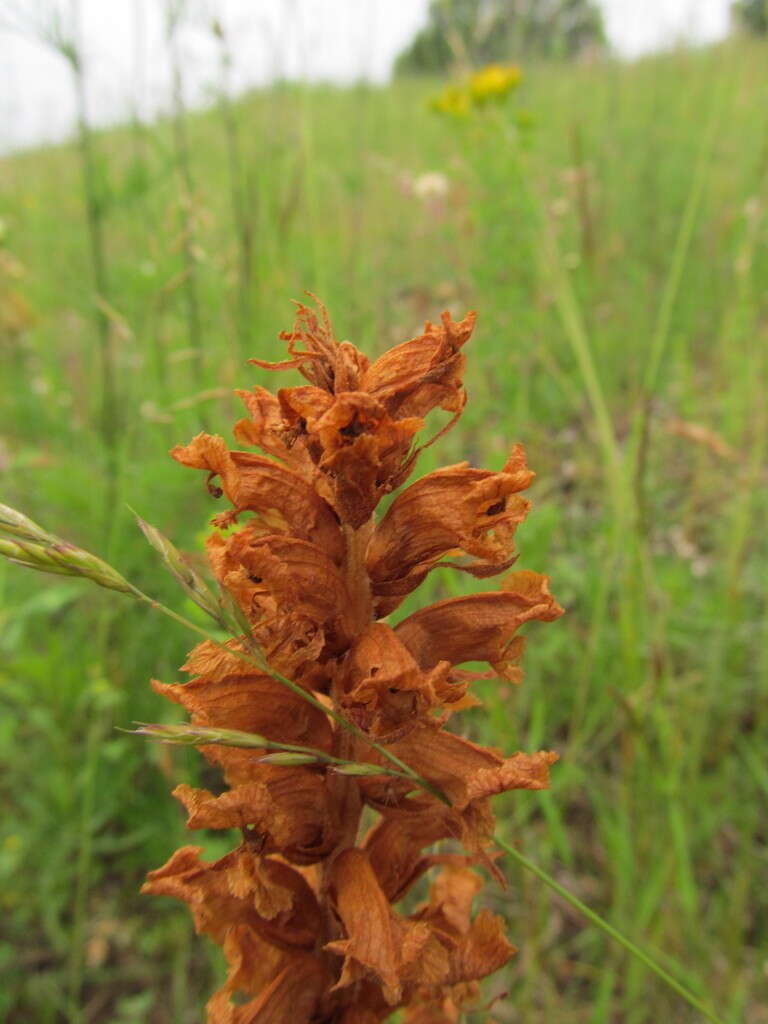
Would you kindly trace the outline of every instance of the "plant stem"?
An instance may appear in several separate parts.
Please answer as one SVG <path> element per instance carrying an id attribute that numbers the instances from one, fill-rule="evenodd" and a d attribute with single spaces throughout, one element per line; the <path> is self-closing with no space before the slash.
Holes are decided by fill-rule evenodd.
<path id="1" fill-rule="evenodd" d="M 699 998 L 674 978 L 650 956 L 568 890 L 561 885 L 544 870 L 531 861 L 511 845 L 495 834 L 492 840 L 522 866 L 535 875 L 563 899 L 585 916 L 589 921 L 604 932 L 614 941 L 620 944 L 633 956 L 643 963 L 680 996 L 714 1024 L 725 1024 L 725 1022 L 703 1003 Z"/>
<path id="2" fill-rule="evenodd" d="M 416 773 L 403 761 L 385 747 L 374 740 L 358 727 L 333 708 L 326 705 L 309 692 L 268 665 L 266 661 L 247 652 L 229 647 L 204 629 L 173 610 L 147 595 L 134 585 L 129 584 L 131 591 L 135 597 L 161 612 L 214 644 L 226 653 L 240 658 L 267 672 L 274 678 L 304 700 L 330 717 L 345 730 L 367 743 L 374 749 L 397 767 L 422 788 L 448 806 L 450 802 L 440 789 Z"/>
<path id="3" fill-rule="evenodd" d="M 214 31 L 219 42 L 220 60 L 219 108 L 226 139 L 232 219 L 238 245 L 238 283 L 237 316 L 238 331 L 242 354 L 246 355 L 250 346 L 252 313 L 251 304 L 251 291 L 254 245 L 254 222 L 251 191 L 248 178 L 244 173 L 239 122 L 231 99 L 230 74 L 232 59 L 229 35 L 219 21 L 215 23 Z"/>
<path id="4" fill-rule="evenodd" d="M 103 185 L 100 184 L 88 115 L 83 47 L 81 40 L 81 21 L 80 0 L 71 0 L 72 32 L 71 49 L 62 52 L 71 67 L 76 99 L 77 123 L 77 139 L 81 165 L 92 278 L 95 295 L 93 314 L 98 338 L 101 378 L 101 396 L 100 427 L 106 460 L 106 479 L 105 510 L 107 523 L 115 504 L 118 464 L 117 446 L 119 433 L 118 400 L 115 361 L 110 324 L 104 304 L 109 302 L 109 290 L 103 225 L 104 215 Z"/>
<path id="5" fill-rule="evenodd" d="M 641 389 L 639 408 L 633 427 L 630 446 L 630 463 L 633 475 L 634 499 L 638 527 L 641 534 L 647 533 L 648 519 L 646 496 L 646 482 L 652 403 L 660 366 L 669 341 L 674 307 L 679 291 L 696 222 L 701 205 L 717 132 L 725 106 L 727 76 L 722 74 L 703 136 L 696 166 L 679 226 L 671 261 L 660 303 Z"/>
<path id="6" fill-rule="evenodd" d="M 184 263 L 184 278 L 183 282 L 189 343 L 194 353 L 194 363 L 197 387 L 202 390 L 205 386 L 205 361 L 202 324 L 198 291 L 198 262 L 195 252 L 195 231 L 194 214 L 195 192 L 187 130 L 181 62 L 178 45 L 178 32 L 184 9 L 184 0 L 170 0 L 167 4 L 167 39 L 171 55 L 173 110 L 172 120 L 176 168 L 180 181 L 180 217 L 182 233 L 181 241 Z"/>

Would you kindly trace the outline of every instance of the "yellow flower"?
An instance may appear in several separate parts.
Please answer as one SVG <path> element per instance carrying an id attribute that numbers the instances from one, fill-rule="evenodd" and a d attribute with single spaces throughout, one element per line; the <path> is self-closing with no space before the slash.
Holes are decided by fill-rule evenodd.
<path id="1" fill-rule="evenodd" d="M 468 82 L 468 87 L 472 102 L 478 105 L 483 105 L 490 101 L 500 101 L 510 93 L 520 82 L 522 78 L 522 71 L 517 65 L 497 64 L 490 64 L 471 75 Z"/>
<path id="2" fill-rule="evenodd" d="M 440 93 L 431 98 L 429 105 L 431 109 L 439 113 L 460 117 L 466 116 L 469 112 L 472 98 L 465 87 L 457 85 L 448 85 Z"/>
<path id="3" fill-rule="evenodd" d="M 517 65 L 507 64 L 489 64 L 475 72 L 460 84 L 447 85 L 440 93 L 430 99 L 429 104 L 430 108 L 440 113 L 461 117 L 469 114 L 472 108 L 484 106 L 491 102 L 500 102 L 522 81 L 522 71 Z"/>

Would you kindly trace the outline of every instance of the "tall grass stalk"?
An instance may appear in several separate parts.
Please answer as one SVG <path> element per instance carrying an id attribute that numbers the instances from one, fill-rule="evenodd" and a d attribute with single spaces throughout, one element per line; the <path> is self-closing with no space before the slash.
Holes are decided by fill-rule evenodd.
<path id="1" fill-rule="evenodd" d="M 655 974 L 684 1000 L 701 1013 L 713 1024 L 726 1024 L 704 1002 L 673 977 L 645 951 L 598 914 L 541 868 L 496 834 L 493 841 L 519 864 L 538 878 L 554 892 L 577 910 L 593 924 L 626 950 Z"/>
<path id="2" fill-rule="evenodd" d="M 79 159 L 88 248 L 88 258 L 93 292 L 89 306 L 97 341 L 100 389 L 98 423 L 105 461 L 105 531 L 110 510 L 114 507 L 119 469 L 119 391 L 112 333 L 105 306 L 110 304 L 109 263 L 105 238 L 105 220 L 107 197 L 105 176 L 97 153 L 88 108 L 86 58 L 82 37 L 80 0 L 69 0 L 70 26 L 65 25 L 61 11 L 52 6 L 36 16 L 20 3 L 6 2 L 0 11 L 0 28 L 15 32 L 45 47 L 63 59 L 69 69 L 75 98 L 77 151 Z"/>
<path id="3" fill-rule="evenodd" d="M 186 11 L 186 0 L 166 0 L 165 11 L 166 39 L 170 55 L 172 79 L 174 157 L 180 188 L 179 199 L 180 245 L 183 256 L 183 289 L 188 340 L 193 352 L 193 365 L 195 372 L 195 386 L 201 391 L 206 384 L 204 340 L 198 284 L 199 263 L 196 240 L 196 207 L 198 200 L 196 193 L 187 128 L 187 119 L 179 35 Z"/>
<path id="4" fill-rule="evenodd" d="M 634 420 L 629 451 L 638 535 L 645 536 L 649 529 L 646 489 L 647 466 L 650 437 L 652 406 L 657 387 L 660 368 L 669 343 L 675 305 L 681 286 L 695 228 L 709 175 L 714 147 L 726 105 L 728 86 L 732 84 L 732 73 L 729 69 L 721 70 L 701 139 L 701 144 L 690 187 L 680 221 L 670 264 L 659 305 L 638 401 L 638 410 Z"/>
<path id="5" fill-rule="evenodd" d="M 104 235 L 105 200 L 103 175 L 99 175 L 88 113 L 85 59 L 82 41 L 80 0 L 71 0 L 72 32 L 71 45 L 61 47 L 60 52 L 67 60 L 71 68 L 77 103 L 78 148 L 80 152 L 92 274 L 96 300 L 93 304 L 93 316 L 99 342 L 101 369 L 101 430 L 107 462 L 107 483 L 105 501 L 107 510 L 114 508 L 118 471 L 118 447 L 119 415 L 117 377 L 111 327 L 103 305 L 110 302 L 108 279 L 108 265 Z"/>
<path id="6" fill-rule="evenodd" d="M 535 255 L 541 280 L 550 284 L 561 324 L 577 365 L 583 389 L 589 403 L 601 453 L 608 500 L 608 549 L 604 554 L 604 570 L 600 575 L 593 601 L 585 663 L 578 682 L 570 732 L 578 744 L 589 740 L 582 726 L 590 691 L 593 668 L 606 622 L 611 589 L 618 579 L 622 597 L 619 603 L 620 622 L 624 637 L 623 650 L 630 661 L 635 658 L 636 644 L 634 638 L 636 611 L 634 605 L 635 591 L 631 577 L 634 547 L 632 531 L 632 497 L 627 478 L 625 460 L 618 443 L 614 424 L 598 369 L 596 352 L 568 271 L 564 265 L 557 239 L 543 199 L 535 185 L 532 169 L 512 139 L 510 149 L 516 160 L 519 179 L 535 224 Z"/>
<path id="7" fill-rule="evenodd" d="M 102 711 L 95 701 L 88 706 L 88 721 L 84 724 L 85 739 L 81 772 L 78 777 L 81 793 L 77 830 L 78 838 L 69 953 L 67 967 L 69 1024 L 80 1024 L 87 1020 L 81 998 L 84 980 L 87 929 L 93 860 L 94 816 L 97 811 L 97 777 L 102 746 L 109 730 Z M 100 650 L 105 651 L 113 613 L 111 608 L 106 606 L 101 609 L 98 629 Z"/>
<path id="8" fill-rule="evenodd" d="M 253 169 L 247 167 L 243 157 L 240 124 L 232 99 L 230 78 L 233 61 L 232 41 L 224 23 L 218 19 L 212 23 L 211 29 L 219 47 L 219 80 L 217 92 L 217 100 L 226 143 L 230 203 L 233 229 L 237 244 L 237 327 L 242 355 L 250 353 L 253 317 L 252 305 L 254 249 L 256 227 L 254 199 Z"/>

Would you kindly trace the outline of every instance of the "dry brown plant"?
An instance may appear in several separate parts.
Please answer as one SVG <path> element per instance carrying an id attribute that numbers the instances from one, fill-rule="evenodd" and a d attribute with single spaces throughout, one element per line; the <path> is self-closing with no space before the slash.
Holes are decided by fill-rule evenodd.
<path id="1" fill-rule="evenodd" d="M 429 473 L 400 491 L 381 518 L 376 517 L 378 502 L 406 482 L 421 451 L 456 422 L 466 404 L 464 347 L 475 323 L 474 313 L 455 323 L 449 314 L 372 362 L 352 344 L 336 340 L 327 314 L 300 303 L 286 361 L 261 366 L 299 369 L 308 383 L 272 393 L 261 387 L 239 392 L 249 413 L 234 426 L 238 442 L 263 451 L 232 450 L 222 437 L 203 433 L 171 453 L 181 464 L 206 471 L 209 491 L 232 506 L 214 516 L 207 546 L 212 570 L 251 630 L 224 648 L 207 640 L 195 646 L 184 666 L 189 683 L 153 683 L 156 690 L 186 708 L 195 727 L 256 733 L 274 744 L 314 749 L 320 756 L 212 743 L 199 744 L 204 757 L 221 768 L 227 788 L 219 795 L 183 784 L 173 791 L 188 811 L 188 828 L 238 829 L 239 845 L 215 863 L 200 860 L 200 847 L 186 845 L 149 876 L 143 891 L 188 902 L 198 931 L 223 946 L 229 965 L 228 979 L 207 1004 L 209 1024 L 374 1024 L 402 1007 L 407 1024 L 448 1024 L 478 996 L 478 981 L 504 965 L 514 953 L 499 915 L 471 909 L 482 880 L 474 866 L 495 869 L 489 797 L 510 789 L 544 789 L 555 753 L 501 755 L 447 730 L 453 714 L 478 702 L 470 686 L 479 677 L 520 681 L 521 625 L 531 619 L 550 621 L 563 612 L 549 592 L 546 575 L 514 570 L 514 533 L 530 506 L 520 494 L 533 480 L 521 445 L 516 445 L 499 473 L 460 463 Z M 439 601 L 393 623 L 388 619 L 435 567 L 446 565 L 481 579 L 506 572 L 496 590 Z M 420 877 L 437 868 L 427 901 L 408 914 L 394 908 Z M 452 415 L 440 432 L 418 448 L 414 439 L 435 407 Z M 391 766 L 395 757 L 428 783 L 427 789 Z M 242 657 L 254 643 L 264 659 L 263 671 Z M 486 662 L 486 672 L 461 668 L 466 662 Z"/>

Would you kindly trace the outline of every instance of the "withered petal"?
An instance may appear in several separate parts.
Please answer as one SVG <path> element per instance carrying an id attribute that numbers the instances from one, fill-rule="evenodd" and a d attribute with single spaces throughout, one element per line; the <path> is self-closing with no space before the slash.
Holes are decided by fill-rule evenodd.
<path id="1" fill-rule="evenodd" d="M 189 904 L 198 930 L 209 934 L 218 942 L 223 941 L 228 928 L 240 923 L 257 932 L 262 939 L 285 949 L 312 948 L 319 923 L 319 909 L 316 897 L 297 869 L 271 857 L 257 856 L 244 845 L 213 862 L 199 859 L 201 848 L 187 846 L 177 851 L 166 864 L 148 874 L 142 892 L 175 897 Z"/>
<path id="2" fill-rule="evenodd" d="M 349 644 L 354 628 L 354 623 L 348 590 L 334 563 L 322 549 L 306 541 L 280 535 L 258 538 L 253 543 L 248 535 L 240 534 L 230 538 L 229 552 L 247 570 L 249 577 L 256 577 L 259 585 L 269 592 L 277 607 L 290 609 L 293 614 L 300 614 L 324 628 L 329 642 L 342 649 Z"/>
<path id="3" fill-rule="evenodd" d="M 284 1024 L 288 1021 L 298 1024 L 311 1024 L 322 994 L 328 983 L 328 970 L 313 954 L 281 954 L 276 961 L 252 933 L 241 928 L 233 930 L 225 945 L 225 950 L 232 965 L 227 984 L 208 1001 L 208 1024 Z M 230 997 L 236 990 L 248 993 L 259 992 L 257 998 L 238 1006 L 231 1004 Z M 254 977 L 264 977 L 264 982 L 254 985 Z M 264 970 L 265 962 L 269 970 Z"/>
<path id="4" fill-rule="evenodd" d="M 248 676 L 254 673 L 254 666 L 242 657 L 238 656 L 234 651 L 246 652 L 239 640 L 231 638 L 222 645 L 207 639 L 200 642 L 188 653 L 186 660 L 181 667 L 181 671 L 198 676 L 204 676 L 209 682 L 220 682 L 231 676 Z"/>
<path id="5" fill-rule="evenodd" d="M 457 934 L 465 934 L 470 928 L 472 907 L 476 894 L 482 886 L 482 880 L 477 872 L 463 866 L 448 866 L 439 873 L 431 886 L 429 902 L 432 908 L 438 907 L 442 917 Z"/>
<path id="6" fill-rule="evenodd" d="M 347 655 L 340 677 L 340 703 L 346 714 L 351 717 L 363 728 L 378 734 L 390 732 L 416 716 L 422 716 L 438 706 L 454 710 L 464 702 L 467 686 L 448 681 L 450 665 L 445 661 L 424 673 L 389 625 L 374 621 L 361 633 Z"/>
<path id="7" fill-rule="evenodd" d="M 382 496 L 400 484 L 413 464 L 411 440 L 422 424 L 420 417 L 392 420 L 382 404 L 365 392 L 345 391 L 332 396 L 316 386 L 281 389 L 279 395 L 285 421 L 293 432 L 296 446 L 301 445 L 317 465 L 333 494 L 333 503 L 342 521 L 356 529 L 366 523 Z"/>
<path id="8" fill-rule="evenodd" d="M 336 909 L 347 937 L 327 944 L 325 948 L 345 957 L 341 977 L 336 987 L 341 988 L 372 977 L 380 981 L 383 998 L 393 1006 L 400 1002 L 404 983 L 411 981 L 421 962 L 422 969 L 432 976 L 435 956 L 441 955 L 428 927 L 401 917 L 394 912 L 379 885 L 366 853 L 358 848 L 344 850 L 334 861 L 331 870 L 331 880 Z"/>
<path id="9" fill-rule="evenodd" d="M 430 473 L 409 486 L 396 498 L 374 532 L 366 554 L 366 566 L 372 580 L 374 593 L 385 598 L 379 613 L 388 614 L 404 596 L 417 587 L 444 555 L 456 549 L 483 560 L 478 575 L 488 575 L 495 564 L 499 572 L 509 565 L 515 529 L 527 514 L 530 504 L 516 493 L 530 485 L 533 475 L 526 467 L 522 447 L 518 447 L 507 466 L 499 473 L 470 467 L 468 463 L 462 463 Z"/>
<path id="10" fill-rule="evenodd" d="M 462 811 L 469 803 L 485 797 L 512 789 L 536 789 L 547 788 L 549 784 L 549 767 L 559 756 L 553 752 L 541 751 L 530 755 L 518 752 L 506 759 L 486 748 L 448 732 L 427 721 L 415 724 L 403 737 L 388 743 L 388 748 L 420 775 L 439 787 L 449 799 L 454 810 Z M 364 755 L 363 750 L 367 745 L 360 739 L 358 757 L 381 763 L 381 755 L 375 750 Z M 378 782 L 379 788 L 386 783 Z"/>
<path id="11" fill-rule="evenodd" d="M 354 389 L 369 364 L 368 358 L 351 343 L 337 341 L 326 309 L 315 296 L 311 296 L 317 304 L 321 317 L 307 305 L 297 302 L 297 315 L 293 331 L 281 333 L 280 337 L 289 342 L 288 349 L 292 358 L 277 363 L 254 359 L 249 361 L 268 369 L 297 368 L 313 384 L 330 392 Z M 305 349 L 299 349 L 298 344 L 303 344 Z"/>
<path id="12" fill-rule="evenodd" d="M 173 795 L 183 803 L 189 813 L 187 828 L 246 828 L 262 837 L 264 853 L 278 852 L 294 863 L 309 864 L 326 856 L 340 839 L 341 830 L 336 807 L 331 799 L 323 777 L 309 770 L 261 764 L 259 768 L 262 775 L 261 781 L 245 783 L 216 796 L 208 791 L 181 784 L 174 789 Z"/>
<path id="13" fill-rule="evenodd" d="M 451 958 L 450 972 L 446 982 L 452 985 L 462 982 L 476 980 L 487 976 L 504 966 L 518 951 L 506 938 L 504 920 L 483 907 L 472 923 L 467 934 L 461 938 Z"/>
<path id="14" fill-rule="evenodd" d="M 460 350 L 471 334 L 477 316 L 473 311 L 459 322 L 453 321 L 449 313 L 443 312 L 440 326 L 427 322 L 423 334 L 387 351 L 374 362 L 363 375 L 361 389 L 367 391 L 383 403 L 392 417 L 423 416 L 437 405 L 450 412 L 461 408 L 465 401 L 462 385 L 465 357 Z"/>
<path id="15" fill-rule="evenodd" d="M 547 576 L 527 570 L 510 573 L 502 583 L 504 590 L 446 599 L 423 608 L 399 623 L 394 630 L 422 668 L 430 668 L 444 659 L 455 665 L 470 661 L 487 661 L 503 676 L 510 677 L 510 662 L 521 650 L 512 646 L 515 630 L 531 618 L 549 622 L 562 614 L 563 610 L 549 592 Z M 517 680 L 520 674 L 513 670 L 510 678 Z"/>
<path id="16" fill-rule="evenodd" d="M 254 453 L 230 450 L 222 437 L 200 433 L 186 446 L 176 446 L 171 453 L 176 460 L 187 466 L 206 470 L 211 474 L 220 475 L 225 493 L 237 511 L 249 511 L 268 516 L 274 534 L 277 516 L 283 522 L 285 531 L 300 539 L 318 544 L 335 561 L 340 561 L 344 551 L 344 542 L 335 513 L 303 477 L 271 459 Z"/>
<path id="17" fill-rule="evenodd" d="M 372 868 L 383 891 L 391 903 L 397 903 L 418 879 L 432 866 L 445 863 L 454 858 L 466 864 L 468 858 L 462 855 L 440 854 L 422 854 L 423 849 L 442 839 L 455 837 L 456 827 L 449 814 L 433 802 L 425 807 L 422 813 L 400 814 L 384 814 L 365 839 L 364 848 L 368 854 Z"/>
<path id="18" fill-rule="evenodd" d="M 280 742 L 297 744 L 330 751 L 332 740 L 332 731 L 327 716 L 292 692 L 271 676 L 255 672 L 249 675 L 234 675 L 216 679 L 200 676 L 185 684 L 165 684 L 152 680 L 154 690 L 186 708 L 191 714 L 193 724 L 231 729 L 261 735 Z M 233 785 L 256 780 L 259 771 L 255 760 L 258 750 L 212 744 L 199 747 L 206 757 L 223 766 L 228 783 Z"/>
<path id="19" fill-rule="evenodd" d="M 234 425 L 234 436 L 242 443 L 259 447 L 268 454 L 277 458 L 296 471 L 305 476 L 311 465 L 303 449 L 294 449 L 287 435 L 278 398 L 264 387 L 256 386 L 251 391 L 239 390 L 235 392 L 241 399 L 250 415 L 250 419 L 243 418 Z"/>
<path id="20" fill-rule="evenodd" d="M 175 897 L 189 903 L 198 932 L 210 934 L 216 942 L 222 943 L 231 927 L 238 924 L 246 925 L 264 940 L 282 949 L 312 949 L 320 921 L 320 912 L 316 897 L 300 873 L 286 864 L 268 857 L 258 856 L 242 846 L 214 862 L 200 861 L 200 847 L 185 847 L 175 853 L 164 866 L 148 874 L 142 892 Z"/>

